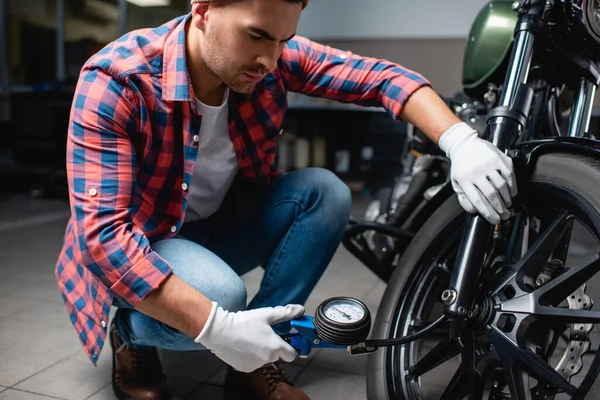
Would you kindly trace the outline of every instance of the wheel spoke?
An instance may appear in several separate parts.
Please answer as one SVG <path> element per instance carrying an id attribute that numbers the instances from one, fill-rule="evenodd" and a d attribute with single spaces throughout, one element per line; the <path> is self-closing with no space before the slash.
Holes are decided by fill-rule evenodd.
<path id="1" fill-rule="evenodd" d="M 529 368 L 536 378 L 540 378 L 547 383 L 549 383 L 553 386 L 571 396 L 576 392 L 577 388 L 572 385 L 561 375 L 555 370 L 544 360 L 539 356 L 530 350 L 524 350 L 521 354 L 520 361 Z"/>
<path id="2" fill-rule="evenodd" d="M 528 295 L 526 295 L 501 303 L 499 308 L 501 312 L 505 313 L 524 314 L 549 319 L 554 324 L 589 323 L 600 323 L 600 312 L 596 311 L 582 310 L 544 306 L 537 304 L 535 292 Z"/>
<path id="3" fill-rule="evenodd" d="M 529 376 L 521 369 L 517 363 L 519 356 L 523 351 L 505 336 L 494 328 L 490 333 L 490 340 L 502 364 L 508 385 L 512 398 L 516 400 L 531 400 L 531 390 L 529 390 Z"/>
<path id="4" fill-rule="evenodd" d="M 571 218 L 568 225 L 566 226 L 565 231 L 561 239 L 558 243 L 552 255 L 552 259 L 558 259 L 565 265 L 571 240 L 574 223 L 575 219 Z"/>
<path id="5" fill-rule="evenodd" d="M 512 362 L 504 366 L 506 377 L 511 395 L 515 400 L 532 400 L 531 391 L 529 387 L 529 375 L 526 371 L 519 367 L 517 363 Z"/>
<path id="6" fill-rule="evenodd" d="M 505 286 L 512 283 L 516 291 L 520 286 L 516 284 L 522 276 L 532 272 L 542 264 L 547 261 L 564 235 L 572 224 L 568 213 L 562 212 L 549 224 L 547 228 L 537 239 L 520 260 L 513 264 L 507 266 L 491 281 L 492 294 L 495 295 Z M 518 291 L 517 296 L 525 292 Z"/>
<path id="7" fill-rule="evenodd" d="M 444 392 L 440 397 L 440 400 L 452 400 L 461 399 L 465 396 L 469 394 L 473 385 L 474 377 L 474 371 L 471 369 L 463 368 L 462 363 L 453 376 L 450 382 L 446 388 Z"/>
<path id="8" fill-rule="evenodd" d="M 412 377 L 417 378 L 427 373 L 454 357 L 460 354 L 459 346 L 455 341 L 445 340 L 436 345 L 436 346 L 418 361 L 415 365 L 410 368 L 409 375 Z"/>
<path id="9" fill-rule="evenodd" d="M 535 378 L 550 384 L 559 390 L 571 396 L 576 393 L 577 388 L 572 385 L 556 371 L 544 360 L 529 349 L 521 349 L 504 335 L 495 329 L 493 329 L 490 334 L 490 338 L 503 365 L 506 373 L 511 392 L 516 399 L 531 399 L 528 380 L 525 372 L 532 374 Z"/>
<path id="10" fill-rule="evenodd" d="M 558 308 L 552 307 L 540 306 L 536 308 L 534 315 L 540 317 L 548 319 L 551 323 L 555 324 L 559 323 L 564 324 L 584 324 L 591 323 L 589 324 L 600 323 L 600 312 L 595 311 L 568 309 Z"/>
<path id="11" fill-rule="evenodd" d="M 600 271 L 600 258 L 583 267 L 573 268 L 552 280 L 534 292 L 538 297 L 539 304 L 550 305 L 557 306 L 576 290 L 589 280 Z"/>
<path id="12" fill-rule="evenodd" d="M 473 345 L 473 338 L 471 334 L 467 333 L 465 335 L 461 336 L 462 346 L 457 346 L 457 348 L 461 353 L 462 360 L 460 365 L 439 400 L 449 400 L 462 399 L 464 396 L 472 394 L 473 391 L 476 390 L 478 374 L 475 368 L 476 362 L 476 354 Z"/>
<path id="13" fill-rule="evenodd" d="M 519 261 L 515 263 L 514 268 L 518 272 L 527 273 L 533 271 L 541 264 L 547 261 L 554 251 L 568 228 L 572 223 L 567 212 L 562 212 L 549 224 L 546 230 L 542 233 Z"/>
<path id="14" fill-rule="evenodd" d="M 476 371 L 475 371 L 474 375 L 472 392 L 471 393 L 470 399 L 483 399 L 484 397 L 485 389 L 485 385 L 486 381 L 485 377 L 480 374 Z"/>

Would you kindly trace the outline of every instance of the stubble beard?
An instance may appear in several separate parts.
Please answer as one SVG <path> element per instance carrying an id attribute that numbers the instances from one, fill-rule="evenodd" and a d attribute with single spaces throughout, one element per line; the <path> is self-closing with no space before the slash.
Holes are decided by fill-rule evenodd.
<path id="1" fill-rule="evenodd" d="M 211 34 L 206 40 L 203 53 L 204 62 L 208 69 L 225 85 L 235 92 L 243 94 L 250 94 L 256 89 L 256 83 L 249 81 L 244 78 L 243 72 L 236 72 L 233 67 L 228 66 L 228 63 L 221 50 L 224 48 L 214 34 Z"/>

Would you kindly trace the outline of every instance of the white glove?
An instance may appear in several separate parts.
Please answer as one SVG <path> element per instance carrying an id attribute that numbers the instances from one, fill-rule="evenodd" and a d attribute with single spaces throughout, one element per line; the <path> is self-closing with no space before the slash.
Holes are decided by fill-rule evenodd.
<path id="1" fill-rule="evenodd" d="M 293 361 L 297 355 L 296 350 L 286 342 L 272 329 L 271 325 L 291 320 L 303 316 L 305 309 L 300 305 L 292 305 L 262 308 L 244 311 L 230 312 L 224 310 L 214 301 L 213 306 L 204 328 L 195 341 L 210 350 L 218 357 L 236 370 L 244 372 L 251 372 L 268 363 L 281 359 L 287 362 Z"/>
<path id="2" fill-rule="evenodd" d="M 450 176 L 453 187 L 458 196 L 458 201 L 465 210 L 470 213 L 479 212 L 489 223 L 496 224 L 510 216 L 508 208 L 512 203 L 512 199 L 517 193 L 517 187 L 513 169 L 512 159 L 501 152 L 498 148 L 488 141 L 479 138 L 476 131 L 463 122 L 456 124 L 447 130 L 439 139 L 439 148 L 444 151 L 451 162 Z"/>

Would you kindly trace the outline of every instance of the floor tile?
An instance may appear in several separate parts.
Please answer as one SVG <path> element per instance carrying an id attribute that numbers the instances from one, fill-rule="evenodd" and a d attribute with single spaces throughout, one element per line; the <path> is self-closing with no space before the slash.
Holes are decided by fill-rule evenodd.
<path id="1" fill-rule="evenodd" d="M 164 373 L 168 376 L 198 382 L 203 382 L 222 368 L 225 364 L 213 354 L 208 351 L 184 351 L 180 352 L 172 351 L 165 351 L 161 350 L 160 354 Z"/>
<path id="2" fill-rule="evenodd" d="M 200 386 L 200 383 L 171 377 L 167 377 L 167 382 L 171 396 L 171 400 L 181 400 L 186 399 L 189 394 L 193 392 L 196 388 Z M 85 400 L 116 400 L 112 387 L 112 383 L 110 383 Z"/>
<path id="3" fill-rule="evenodd" d="M 45 330 L 40 326 L 34 333 L 27 331 L 21 332 L 17 343 L 10 346 L 0 346 L 0 385 L 11 386 L 57 363 L 78 351 L 82 351 L 79 342 L 73 329 L 68 327 Z M 0 333 L 4 336 L 5 328 L 0 325 Z M 9 318 L 5 318 L 1 322 Z"/>
<path id="4" fill-rule="evenodd" d="M 258 267 L 253 270 L 241 276 L 241 278 L 245 285 L 247 290 L 247 298 L 248 304 L 258 292 L 262 278 L 264 274 L 264 268 Z"/>
<path id="5" fill-rule="evenodd" d="M 39 394 L 31 393 L 12 389 L 8 389 L 0 393 L 0 400 L 45 400 L 54 399 L 56 398 L 49 397 Z"/>
<path id="6" fill-rule="evenodd" d="M 115 400 L 116 398 L 113 392 L 111 383 L 109 383 L 106 385 L 101 389 L 94 393 L 89 397 L 84 400 Z"/>
<path id="7" fill-rule="evenodd" d="M 331 400 L 335 399 L 352 400 L 364 400 L 366 397 L 366 380 L 364 376 L 355 374 L 325 370 L 321 370 L 316 368 L 307 368 L 296 381 L 296 385 L 302 389 L 312 400 Z"/>
<path id="8" fill-rule="evenodd" d="M 21 311 L 0 319 L 0 380 L 1 385 L 11 386 L 56 363 L 76 352 L 81 346 L 75 331 L 71 326 L 68 320 L 66 311 L 61 311 L 61 304 L 49 302 L 39 304 L 26 311 Z"/>
<path id="9" fill-rule="evenodd" d="M 172 377 L 168 377 L 167 380 L 168 385 L 171 396 L 171 400 L 180 400 L 187 399 L 189 395 L 197 389 L 201 385 L 199 382 L 193 381 Z"/>
<path id="10" fill-rule="evenodd" d="M 329 370 L 341 372 L 348 372 L 356 374 L 365 374 L 367 365 L 367 356 L 351 356 L 347 350 L 343 349 L 321 349 L 309 365 L 310 369 L 316 368 L 324 370 Z"/>
<path id="11" fill-rule="evenodd" d="M 63 303 L 51 302 L 40 302 L 27 310 L 18 312 L 11 315 L 0 320 L 0 328 L 10 324 L 16 326 L 23 330 L 30 329 L 40 328 L 44 330 L 58 328 L 64 328 L 71 325 L 66 307 Z M 75 332 L 74 327 L 72 332 Z"/>
<path id="12" fill-rule="evenodd" d="M 224 390 L 222 386 L 218 386 L 207 384 L 201 386 L 190 395 L 186 400 L 220 400 L 224 399 Z"/>
<path id="13" fill-rule="evenodd" d="M 227 367 L 223 366 L 216 372 L 205 380 L 204 383 L 214 385 L 223 385 L 225 380 L 225 378 L 227 371 Z"/>
<path id="14" fill-rule="evenodd" d="M 372 286 L 367 292 L 363 298 L 361 299 L 369 309 L 372 315 L 375 316 L 379 308 L 381 300 L 387 286 L 387 283 L 380 279 L 376 279 Z"/>
<path id="15" fill-rule="evenodd" d="M 26 312 L 42 304 L 41 300 L 28 297 L 24 296 L 20 296 L 16 295 L 12 296 L 0 294 L 0 318 L 8 317 L 22 312 Z"/>
<path id="16" fill-rule="evenodd" d="M 91 362 L 79 361 L 78 359 L 70 358 L 62 361 L 22 382 L 15 386 L 16 389 L 20 389 L 28 391 L 71 400 L 79 400 L 84 399 L 96 392 L 110 382 L 111 376 L 111 366 L 107 356 L 103 360 L 99 360 L 98 367 L 95 367 Z"/>

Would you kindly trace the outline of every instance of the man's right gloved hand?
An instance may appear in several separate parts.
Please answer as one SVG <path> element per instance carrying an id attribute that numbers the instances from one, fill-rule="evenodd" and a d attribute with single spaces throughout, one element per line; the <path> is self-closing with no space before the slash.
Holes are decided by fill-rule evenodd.
<path id="1" fill-rule="evenodd" d="M 303 316 L 305 309 L 300 305 L 293 305 L 270 307 L 244 311 L 230 312 L 224 310 L 214 301 L 211 312 L 203 330 L 195 340 L 211 351 L 222 360 L 238 371 L 251 372 L 268 363 L 281 359 L 287 362 L 293 361 L 297 355 L 296 350 L 276 333 L 271 326 L 275 324 L 288 321 Z"/>

